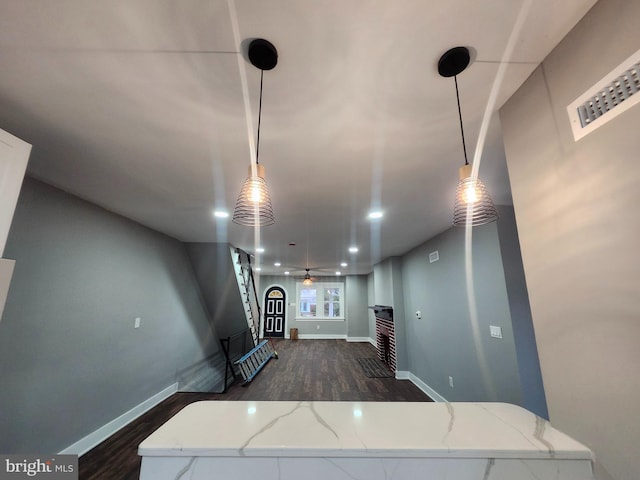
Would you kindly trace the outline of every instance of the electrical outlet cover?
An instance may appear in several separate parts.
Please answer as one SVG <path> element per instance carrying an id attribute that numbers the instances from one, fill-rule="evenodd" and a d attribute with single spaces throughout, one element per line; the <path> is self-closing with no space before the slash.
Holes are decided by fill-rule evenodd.
<path id="1" fill-rule="evenodd" d="M 502 328 L 498 326 L 496 326 L 490 325 L 490 333 L 491 337 L 501 339 L 503 338 L 502 333 Z"/>

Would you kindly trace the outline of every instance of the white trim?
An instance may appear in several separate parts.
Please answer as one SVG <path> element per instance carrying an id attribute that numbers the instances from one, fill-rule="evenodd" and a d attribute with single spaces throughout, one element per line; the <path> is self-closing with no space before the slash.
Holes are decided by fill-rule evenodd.
<path id="1" fill-rule="evenodd" d="M 348 337 L 347 335 L 346 341 L 349 342 L 369 342 L 371 338 L 367 337 Z"/>
<path id="2" fill-rule="evenodd" d="M 22 185 L 32 146 L 20 139 L 3 130 L 0 130 L 0 257 L 2 257 L 5 249 L 6 243 Z"/>
<path id="3" fill-rule="evenodd" d="M 448 402 L 445 398 L 412 373 L 408 371 L 395 371 L 395 378 L 398 380 L 409 380 L 433 400 L 436 402 Z"/>
<path id="4" fill-rule="evenodd" d="M 298 322 L 337 322 L 344 323 L 347 319 L 344 317 L 324 318 L 308 317 L 297 317 L 294 319 Z"/>
<path id="5" fill-rule="evenodd" d="M 263 305 L 266 309 L 266 305 L 264 303 L 266 293 L 269 289 L 274 287 L 282 289 L 285 295 L 284 315 L 284 324 L 283 329 L 284 335 L 283 339 L 290 339 L 287 332 L 289 331 L 288 324 L 288 308 L 291 303 L 287 300 L 291 299 L 287 290 L 284 285 L 280 284 L 272 283 L 264 288 L 262 292 L 261 299 L 263 301 Z M 265 333 L 264 330 L 264 316 L 266 312 L 262 311 L 259 328 L 261 333 Z M 279 337 L 272 337 L 275 338 L 281 338 Z"/>
<path id="6" fill-rule="evenodd" d="M 377 348 L 377 344 L 376 341 L 372 338 L 370 336 L 368 340 L 370 344 Z"/>
<path id="7" fill-rule="evenodd" d="M 342 334 L 299 334 L 299 339 L 341 339 L 346 340 L 346 335 Z"/>
<path id="8" fill-rule="evenodd" d="M 446 399 L 432 388 L 412 373 L 408 372 L 408 376 L 409 380 L 413 383 L 433 400 L 436 402 L 448 402 L 448 400 Z"/>
<path id="9" fill-rule="evenodd" d="M 321 281 L 315 282 L 311 285 L 307 286 L 303 284 L 303 282 L 298 281 L 296 284 L 296 298 L 295 317 L 296 321 L 338 321 L 345 322 L 346 320 L 345 312 L 346 296 L 345 281 Z M 301 316 L 300 307 L 301 309 L 300 294 L 300 290 L 304 288 L 309 289 L 316 289 L 317 294 L 318 289 L 323 290 L 326 288 L 340 288 L 340 297 L 339 301 L 340 315 L 336 317 L 327 317 L 323 315 L 313 316 Z M 316 314 L 318 314 L 319 307 L 324 314 L 323 306 L 324 304 L 324 293 L 320 296 L 316 295 Z"/>
<path id="10" fill-rule="evenodd" d="M 175 393 L 178 389 L 178 383 L 174 383 L 168 387 L 144 401 L 140 404 L 116 418 L 63 450 L 58 454 L 73 454 L 81 456 L 136 419 L 161 402 Z"/>

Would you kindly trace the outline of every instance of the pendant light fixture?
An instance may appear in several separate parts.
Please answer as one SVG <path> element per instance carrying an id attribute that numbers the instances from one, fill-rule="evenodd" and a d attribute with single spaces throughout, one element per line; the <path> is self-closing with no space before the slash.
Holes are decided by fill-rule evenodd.
<path id="1" fill-rule="evenodd" d="M 455 86 L 465 164 L 459 170 L 459 182 L 457 187 L 454 207 L 453 226 L 477 226 L 486 224 L 497 220 L 498 216 L 495 206 L 485 186 L 472 172 L 472 166 L 468 163 L 460 103 L 457 76 L 466 69 L 470 61 L 469 50 L 465 47 L 454 47 L 443 54 L 438 63 L 438 73 L 444 77 L 454 77 Z"/>
<path id="2" fill-rule="evenodd" d="M 306 268 L 306 273 L 305 275 L 302 283 L 307 286 L 312 284 L 312 281 L 309 272 L 309 268 Z"/>
<path id="3" fill-rule="evenodd" d="M 276 66 L 278 57 L 276 48 L 269 42 L 263 39 L 255 39 L 249 45 L 248 54 L 250 62 L 256 67 L 261 70 L 258 124 L 256 146 L 256 162 L 250 164 L 248 176 L 243 184 L 234 209 L 233 222 L 245 226 L 267 226 L 275 223 L 274 215 L 270 196 L 265 177 L 265 167 L 259 164 L 259 149 L 263 85 L 263 75 L 265 70 L 271 70 Z"/>
<path id="4" fill-rule="evenodd" d="M 306 250 L 306 266 L 305 271 L 306 271 L 302 284 L 306 286 L 312 285 L 312 281 L 311 277 L 309 273 L 309 242 L 308 233 L 307 231 Z"/>

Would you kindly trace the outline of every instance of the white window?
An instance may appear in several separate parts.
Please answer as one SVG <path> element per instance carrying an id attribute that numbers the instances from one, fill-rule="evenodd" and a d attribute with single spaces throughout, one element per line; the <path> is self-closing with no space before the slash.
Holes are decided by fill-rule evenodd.
<path id="1" fill-rule="evenodd" d="M 300 282 L 296 284 L 297 306 L 296 320 L 344 320 L 344 284 L 339 282 L 315 282 L 311 285 L 304 285 Z"/>

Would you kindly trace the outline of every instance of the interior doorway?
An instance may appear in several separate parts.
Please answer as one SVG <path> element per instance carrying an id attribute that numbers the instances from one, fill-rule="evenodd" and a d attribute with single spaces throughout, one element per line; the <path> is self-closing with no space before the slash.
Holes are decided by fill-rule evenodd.
<path id="1" fill-rule="evenodd" d="M 275 286 L 266 289 L 264 302 L 265 308 L 263 330 L 263 337 L 284 337 L 286 325 L 286 294 L 283 288 Z"/>

